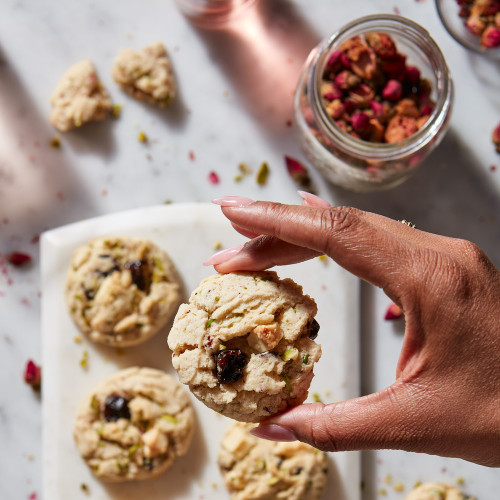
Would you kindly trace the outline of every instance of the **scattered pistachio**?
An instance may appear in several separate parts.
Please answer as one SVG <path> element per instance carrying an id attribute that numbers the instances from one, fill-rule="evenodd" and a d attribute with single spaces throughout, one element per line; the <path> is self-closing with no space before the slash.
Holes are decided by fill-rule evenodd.
<path id="1" fill-rule="evenodd" d="M 273 486 L 277 484 L 280 480 L 280 478 L 276 476 L 272 476 L 268 481 L 268 485 Z"/>
<path id="2" fill-rule="evenodd" d="M 111 109 L 111 116 L 113 119 L 117 119 L 119 118 L 121 114 L 122 108 L 120 105 L 114 104 Z"/>
<path id="3" fill-rule="evenodd" d="M 165 414 L 161 416 L 162 419 L 170 423 L 176 424 L 178 423 L 178 419 L 177 418 L 173 416 L 168 414 Z"/>
<path id="4" fill-rule="evenodd" d="M 140 448 L 140 444 L 137 443 L 128 448 L 128 454 L 129 458 L 133 456 L 139 449 Z"/>
<path id="5" fill-rule="evenodd" d="M 210 318 L 206 323 L 205 328 L 208 329 L 210 327 L 214 320 L 214 318 Z"/>
<path id="6" fill-rule="evenodd" d="M 302 361 L 303 364 L 307 364 L 308 363 L 309 355 L 310 354 L 307 354 L 303 356 Z"/>
<path id="7" fill-rule="evenodd" d="M 138 134 L 137 138 L 139 142 L 144 143 L 148 142 L 148 138 L 146 134 L 142 131 L 141 130 Z"/>
<path id="8" fill-rule="evenodd" d="M 61 146 L 61 144 L 59 136 L 56 135 L 49 141 L 49 145 L 53 148 L 55 149 L 59 149 Z"/>
<path id="9" fill-rule="evenodd" d="M 404 485 L 401 483 L 396 483 L 393 488 L 394 488 L 395 491 L 400 492 L 404 490 Z"/>
<path id="10" fill-rule="evenodd" d="M 312 395 L 315 402 L 319 403 L 323 403 L 322 402 L 321 396 L 317 393 L 313 393 Z"/>
<path id="11" fill-rule="evenodd" d="M 85 483 L 81 483 L 80 488 L 82 492 L 83 490 L 83 492 L 88 494 L 90 491 L 88 485 Z"/>
<path id="12" fill-rule="evenodd" d="M 281 356 L 281 357 L 283 361 L 287 361 L 293 357 L 297 352 L 298 354 L 298 349 L 297 349 L 293 347 L 291 348 L 287 348 Z"/>
<path id="13" fill-rule="evenodd" d="M 88 351 L 86 350 L 84 350 L 80 362 L 80 366 L 85 369 L 89 368 L 88 367 Z"/>
<path id="14" fill-rule="evenodd" d="M 258 171 L 257 173 L 256 180 L 258 185 L 262 186 L 266 184 L 270 171 L 267 162 L 263 162 L 260 166 Z"/>

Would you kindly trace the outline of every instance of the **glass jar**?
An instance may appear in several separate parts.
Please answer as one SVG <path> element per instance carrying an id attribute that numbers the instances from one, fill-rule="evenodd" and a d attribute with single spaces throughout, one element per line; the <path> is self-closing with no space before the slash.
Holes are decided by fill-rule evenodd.
<path id="1" fill-rule="evenodd" d="M 294 113 L 300 143 L 307 158 L 333 183 L 353 191 L 366 192 L 389 188 L 400 184 L 412 174 L 421 162 L 442 140 L 450 118 L 453 98 L 453 85 L 446 62 L 439 48 L 425 29 L 413 22 L 400 16 L 384 15 L 375 15 L 358 19 L 345 26 L 317 46 L 310 54 L 303 69 L 294 98 Z M 377 143 L 357 138 L 340 128 L 328 114 L 323 103 L 320 89 L 326 64 L 331 54 L 345 41 L 367 33 L 387 33 L 395 43 L 397 51 L 407 57 L 406 63 L 419 68 L 422 77 L 431 83 L 431 98 L 435 105 L 426 123 L 412 135 L 396 143 Z"/>
<path id="2" fill-rule="evenodd" d="M 256 2 L 256 0 L 175 0 L 180 11 L 196 26 L 203 28 L 219 28 L 236 19 L 239 15 Z"/>
<path id="3" fill-rule="evenodd" d="M 474 52 L 478 53 L 494 60 L 500 60 L 500 47 L 488 48 L 481 44 L 481 34 L 474 35 L 466 26 L 466 17 L 460 17 L 461 5 L 455 0 L 435 0 L 437 11 L 443 25 L 450 35 L 460 44 L 464 47 Z"/>

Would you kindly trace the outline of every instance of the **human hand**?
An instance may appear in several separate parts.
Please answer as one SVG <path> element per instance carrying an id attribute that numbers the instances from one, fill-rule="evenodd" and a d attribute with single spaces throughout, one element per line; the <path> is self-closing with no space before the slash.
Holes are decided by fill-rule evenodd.
<path id="1" fill-rule="evenodd" d="M 334 451 L 390 448 L 460 458 L 488 466 L 500 466 L 500 273 L 477 246 L 468 241 L 430 234 L 375 214 L 345 207 L 330 207 L 324 200 L 304 194 L 305 206 L 295 206 L 231 197 L 214 200 L 239 232 L 251 238 L 245 245 L 220 252 L 205 262 L 220 272 L 266 269 L 273 266 L 300 262 L 321 254 L 327 254 L 348 271 L 381 288 L 403 310 L 406 323 L 404 341 L 398 362 L 394 384 L 379 392 L 344 402 L 324 405 L 320 403 L 301 405 L 265 420 L 253 432 L 256 436 L 281 441 L 298 439 L 323 450 Z"/>

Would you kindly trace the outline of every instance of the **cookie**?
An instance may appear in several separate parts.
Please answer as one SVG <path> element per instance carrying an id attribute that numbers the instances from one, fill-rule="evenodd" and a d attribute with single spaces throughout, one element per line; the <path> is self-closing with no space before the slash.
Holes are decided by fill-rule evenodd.
<path id="1" fill-rule="evenodd" d="M 251 424 L 236 422 L 227 430 L 222 441 L 218 457 L 218 464 L 226 486 L 231 495 L 231 500 L 261 500 L 276 499 L 299 500 L 317 500 L 321 497 L 326 485 L 328 466 L 326 454 L 302 442 L 275 442 L 257 438 L 250 434 Z"/>
<path id="2" fill-rule="evenodd" d="M 120 85 L 122 89 L 140 101 L 145 101 L 160 107 L 166 107 L 174 97 L 176 92 L 176 85 L 169 57 L 165 48 L 161 42 L 156 42 L 137 52 L 131 49 L 121 49 L 112 69 L 113 80 Z"/>
<path id="3" fill-rule="evenodd" d="M 159 331 L 174 315 L 181 299 L 181 282 L 173 263 L 165 252 L 149 241 L 128 237 L 108 236 L 94 239 L 84 246 L 76 250 L 73 255 L 67 277 L 66 292 L 66 301 L 71 315 L 78 328 L 96 342 L 114 346 L 129 346 L 143 342 Z"/>
<path id="4" fill-rule="evenodd" d="M 168 337 L 169 348 L 173 351 L 172 361 L 182 383 L 187 384 L 194 395 L 212 409 L 236 420 L 247 422 L 257 422 L 264 418 L 301 403 L 305 400 L 313 374 L 313 365 L 321 357 L 321 347 L 313 341 L 320 327 L 314 317 L 318 309 L 313 299 L 302 293 L 302 288 L 290 279 L 280 280 L 275 272 L 244 272 L 214 275 L 204 280 L 192 294 L 188 304 L 181 304 Z"/>
<path id="5" fill-rule="evenodd" d="M 63 132 L 79 127 L 88 122 L 103 120 L 109 114 L 112 104 L 107 92 L 97 75 L 91 60 L 83 60 L 69 68 L 57 84 L 50 101 L 53 108 L 49 119 L 54 127 Z"/>
<path id="6" fill-rule="evenodd" d="M 74 436 L 77 448 L 84 460 L 98 479 L 112 482 L 153 478 L 161 474 L 170 467 L 177 457 L 186 454 L 192 438 L 194 426 L 194 413 L 188 394 L 174 378 L 162 371 L 150 368 L 131 367 L 114 374 L 102 382 L 90 393 L 85 397 L 78 411 L 74 431 Z"/>
<path id="7" fill-rule="evenodd" d="M 437 482 L 429 482 L 421 485 L 416 488 L 407 496 L 406 500 L 465 500 L 467 499 L 474 500 L 473 497 L 468 496 L 463 493 L 456 487 L 445 483 Z"/>

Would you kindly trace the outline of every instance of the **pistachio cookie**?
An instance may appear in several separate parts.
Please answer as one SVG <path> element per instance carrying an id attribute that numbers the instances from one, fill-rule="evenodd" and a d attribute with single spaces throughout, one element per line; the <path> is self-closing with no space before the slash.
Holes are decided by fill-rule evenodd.
<path id="1" fill-rule="evenodd" d="M 218 464 L 226 486 L 231 495 L 231 500 L 265 500 L 274 499 L 301 500 L 315 500 L 321 497 L 326 485 L 328 466 L 326 454 L 302 442 L 274 442 L 258 438 L 250 434 L 251 424 L 235 422 L 226 432 L 222 441 L 218 457 Z"/>
<path id="2" fill-rule="evenodd" d="M 112 104 L 107 92 L 97 75 L 91 60 L 83 60 L 69 68 L 57 84 L 50 101 L 53 108 L 49 119 L 54 127 L 63 132 L 79 127 L 88 122 L 103 120 L 109 114 Z"/>
<path id="3" fill-rule="evenodd" d="M 66 292 L 66 299 L 72 318 L 80 330 L 96 342 L 114 346 L 129 346 L 143 342 L 161 329 L 172 318 L 181 299 L 181 282 L 173 263 L 165 252 L 149 241 L 127 237 L 108 236 L 94 239 L 84 246 L 76 250 L 73 255 L 67 277 Z"/>
<path id="4" fill-rule="evenodd" d="M 164 45 L 160 42 L 156 42 L 137 52 L 131 49 L 121 49 L 112 69 L 113 79 L 128 93 L 140 101 L 146 101 L 160 107 L 166 107 L 174 97 L 176 92 L 176 85 L 170 61 Z"/>
<path id="5" fill-rule="evenodd" d="M 192 437 L 194 425 L 194 413 L 188 394 L 174 378 L 162 371 L 150 368 L 133 367 L 118 372 L 103 381 L 90 393 L 84 399 L 78 411 L 74 431 L 74 436 L 78 450 L 87 464 L 97 477 L 105 481 L 120 481 L 146 479 L 158 476 L 170 467 L 177 457 L 184 455 L 188 450 Z"/>
<path id="6" fill-rule="evenodd" d="M 445 483 L 437 482 L 429 482 L 421 485 L 416 488 L 407 496 L 406 500 L 468 500 L 466 499 L 474 500 L 474 498 L 463 493 L 456 487 Z"/>
<path id="7" fill-rule="evenodd" d="M 248 422 L 255 422 L 303 402 L 306 398 L 313 375 L 313 365 L 321 357 L 321 347 L 313 341 L 320 327 L 314 317 L 318 309 L 313 299 L 302 293 L 302 288 L 290 279 L 280 280 L 275 272 L 265 271 L 261 272 L 244 272 L 214 275 L 202 281 L 199 287 L 192 293 L 188 304 L 181 304 L 168 337 L 168 343 L 173 353 L 172 361 L 182 383 L 187 384 L 194 395 L 212 409 L 236 420 Z"/>

